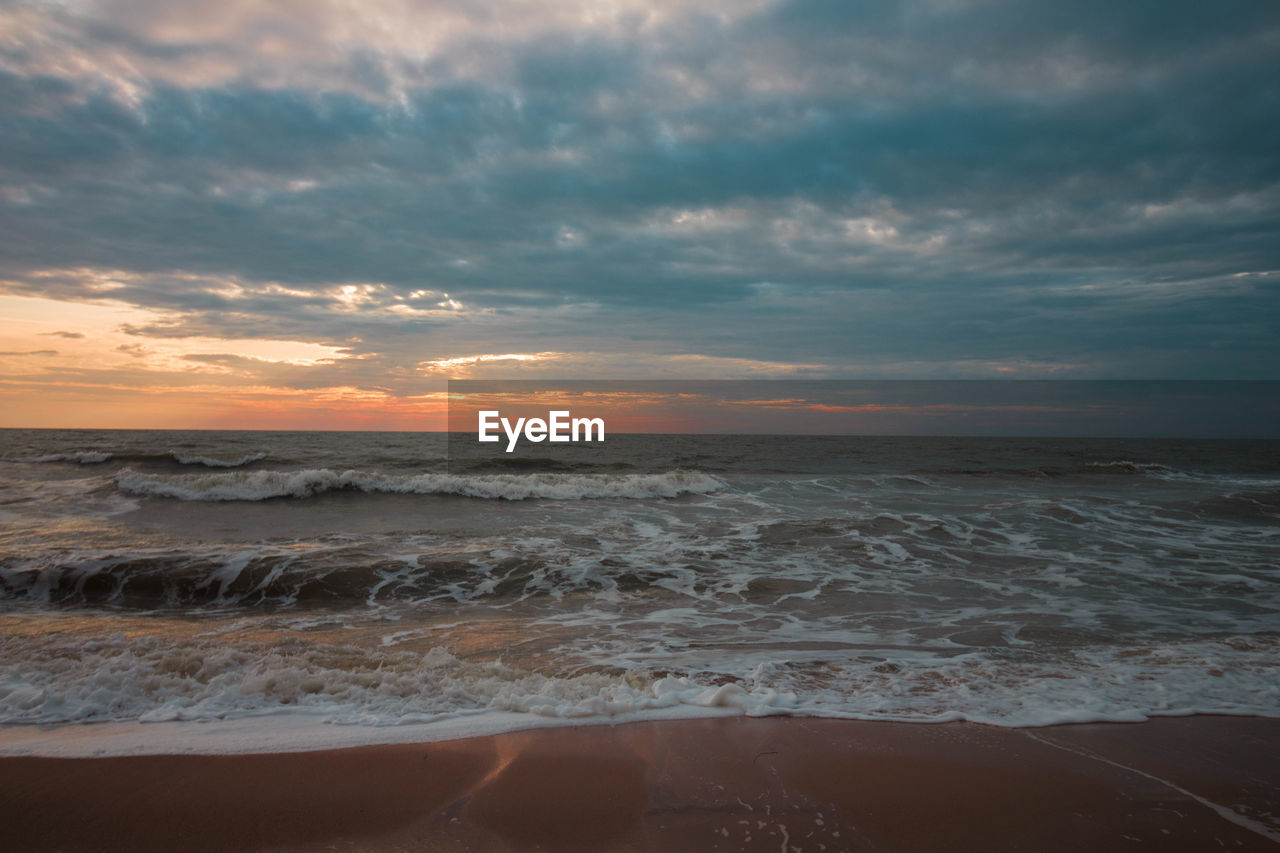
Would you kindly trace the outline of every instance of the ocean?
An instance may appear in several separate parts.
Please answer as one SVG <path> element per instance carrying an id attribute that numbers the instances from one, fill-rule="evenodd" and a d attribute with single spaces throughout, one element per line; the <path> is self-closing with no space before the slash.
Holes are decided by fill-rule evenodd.
<path id="1" fill-rule="evenodd" d="M 0 430 L 0 752 L 56 754 L 277 749 L 442 738 L 536 726 L 698 715 L 788 715 L 1027 726 L 1203 713 L 1280 716 L 1280 441 L 629 435 L 609 436 L 607 457 L 585 450 L 548 460 L 452 457 L 443 433 L 403 433 Z"/>

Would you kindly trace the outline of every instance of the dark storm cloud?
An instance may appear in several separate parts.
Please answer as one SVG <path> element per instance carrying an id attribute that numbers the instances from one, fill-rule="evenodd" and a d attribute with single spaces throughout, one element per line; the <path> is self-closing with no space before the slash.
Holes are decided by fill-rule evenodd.
<path id="1" fill-rule="evenodd" d="M 524 348 L 617 349 L 830 365 L 831 370 L 945 370 L 944 364 L 1009 364 L 1024 374 L 1059 368 L 1107 376 L 1272 376 L 1277 362 L 1275 272 L 1280 266 L 1280 86 L 1274 74 L 1280 18 L 1275 4 L 933 4 L 788 2 L 731 20 L 682 10 L 654 23 L 592 29 L 553 25 L 525 38 L 481 26 L 425 59 L 351 45 L 327 72 L 308 54 L 282 60 L 306 71 L 267 80 L 261 56 L 229 36 L 170 44 L 146 30 L 144 18 L 60 23 L 77 51 L 123 51 L 152 72 L 122 95 L 118 78 L 64 79 L 18 50 L 0 79 L 0 170 L 6 226 L 0 233 L 0 272 L 15 292 L 112 299 L 179 313 L 170 322 L 134 328 L 136 334 L 271 337 L 336 343 L 408 359 Z M 256 73 L 186 83 L 175 64 L 236 60 Z M 414 291 L 459 301 L 461 310 L 410 310 Z M 338 299 L 342 285 L 379 286 L 353 307 Z M 83 269 L 119 273 L 109 289 L 84 277 Z"/>

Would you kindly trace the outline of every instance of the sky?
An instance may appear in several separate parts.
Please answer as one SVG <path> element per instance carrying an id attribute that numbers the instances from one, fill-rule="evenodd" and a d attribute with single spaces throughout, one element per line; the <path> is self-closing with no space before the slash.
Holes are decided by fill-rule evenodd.
<path id="1" fill-rule="evenodd" d="M 0 0 L 0 426 L 440 429 L 447 378 L 926 379 L 1278 379 L 1280 368 L 1280 5 L 1273 2 L 862 2 L 843 0 L 409 2 L 402 0 L 169 3 L 160 0 Z"/>

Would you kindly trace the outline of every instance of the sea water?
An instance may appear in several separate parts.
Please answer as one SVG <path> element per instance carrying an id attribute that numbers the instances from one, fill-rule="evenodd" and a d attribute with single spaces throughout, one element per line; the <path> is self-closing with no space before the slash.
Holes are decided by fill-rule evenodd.
<path id="1" fill-rule="evenodd" d="M 440 738 L 522 727 L 709 714 L 802 715 L 925 722 L 968 720 L 1010 727 L 1198 713 L 1280 715 L 1280 441 L 610 435 L 608 457 L 453 461 L 440 434 L 0 430 L 0 751 L 69 754 L 156 751 L 248 751 Z"/>

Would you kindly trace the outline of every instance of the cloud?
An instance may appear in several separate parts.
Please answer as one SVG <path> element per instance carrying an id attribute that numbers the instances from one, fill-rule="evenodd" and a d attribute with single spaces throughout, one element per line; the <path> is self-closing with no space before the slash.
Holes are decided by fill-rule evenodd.
<path id="1" fill-rule="evenodd" d="M 473 353 L 558 353 L 557 370 L 770 371 L 847 376 L 1271 377 L 1279 360 L 1276 276 L 1280 266 L 1280 84 L 1273 82 L 1280 11 L 1268 3 L 1081 4 L 768 2 L 711 4 L 674 2 L 370 3 L 357 14 L 341 3 L 188 5 L 125 0 L 68 5 L 15 3 L 0 11 L 0 164 L 0 292 L 59 300 L 131 307 L 148 315 L 121 319 L 137 368 L 218 370 L 310 388 L 320 383 L 421 394 L 426 363 L 497 372 L 517 362 L 465 363 Z M 344 355 L 295 367 L 208 361 L 149 343 L 197 339 L 307 342 Z M 63 325 L 47 333 L 74 340 L 85 332 Z M 205 353 L 262 356 L 213 345 Z"/>

